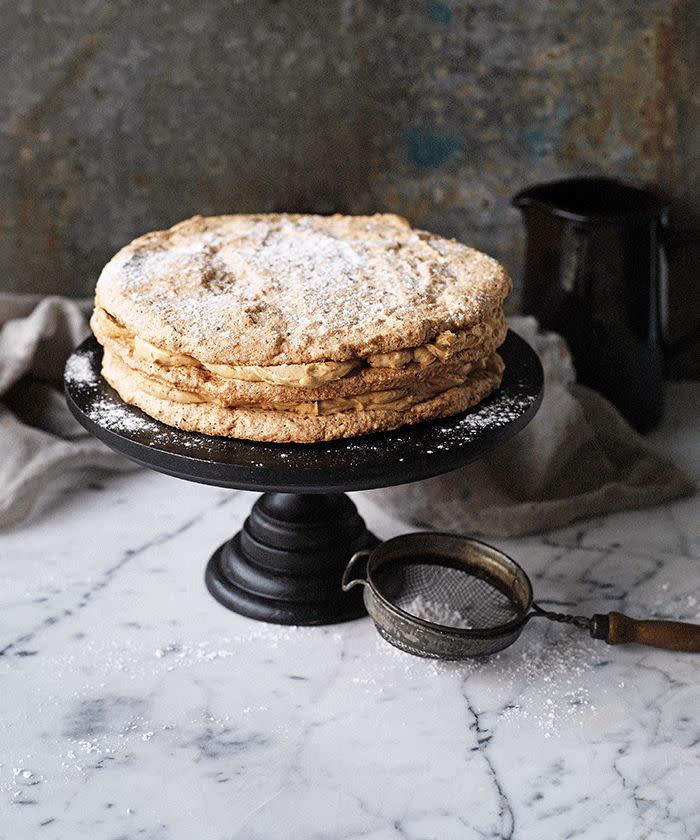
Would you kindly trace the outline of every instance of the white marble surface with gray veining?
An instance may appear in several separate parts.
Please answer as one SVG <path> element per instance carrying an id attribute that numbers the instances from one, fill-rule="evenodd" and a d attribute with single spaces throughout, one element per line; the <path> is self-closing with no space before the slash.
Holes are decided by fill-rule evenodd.
<path id="1" fill-rule="evenodd" d="M 474 838 L 697 838 L 700 834 L 700 656 L 607 646 L 572 628 L 532 621 L 514 646 L 489 660 L 444 665 L 403 654 L 379 639 L 368 619 L 320 629 L 266 626 L 229 613 L 210 598 L 201 579 L 208 553 L 239 527 L 255 495 L 199 486 L 148 472 L 83 484 L 26 526 L 0 535 L 0 840 L 399 840 L 470 840 Z M 594 612 L 618 608 L 639 616 L 654 614 L 700 621 L 700 501 L 695 497 L 657 508 L 591 520 L 548 535 L 496 542 L 526 567 L 540 601 L 558 608 Z M 665 425 L 651 437 L 700 480 L 699 388 L 673 386 Z M 384 538 L 408 529 L 354 496 L 370 526 Z"/>

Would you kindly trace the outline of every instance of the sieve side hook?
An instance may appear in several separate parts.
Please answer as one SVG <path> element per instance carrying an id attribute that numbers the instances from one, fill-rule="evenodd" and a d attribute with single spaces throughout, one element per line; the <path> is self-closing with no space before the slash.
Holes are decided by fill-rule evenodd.
<path id="1" fill-rule="evenodd" d="M 593 620 L 589 617 L 552 612 L 544 609 L 537 604 L 533 602 L 532 607 L 532 611 L 526 616 L 526 621 L 534 617 L 542 617 L 552 621 L 569 624 L 575 626 L 580 629 L 586 630 L 592 633 L 593 629 Z"/>
<path id="2" fill-rule="evenodd" d="M 343 573 L 341 584 L 343 591 L 347 592 L 353 587 L 359 584 L 367 586 L 368 582 L 364 576 L 360 577 L 351 577 L 354 567 L 362 560 L 367 560 L 372 552 L 372 549 L 365 549 L 357 552 L 352 556 Z M 363 570 L 363 574 L 366 573 L 366 561 Z"/>

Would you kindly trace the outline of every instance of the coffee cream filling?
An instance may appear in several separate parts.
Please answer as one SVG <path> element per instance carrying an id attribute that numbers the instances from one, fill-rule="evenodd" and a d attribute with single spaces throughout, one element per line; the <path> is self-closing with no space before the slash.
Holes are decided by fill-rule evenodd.
<path id="1" fill-rule="evenodd" d="M 497 358 L 495 355 L 483 360 L 462 365 L 458 370 L 439 374 L 426 381 L 417 382 L 412 387 L 408 387 L 368 392 L 354 396 L 342 396 L 313 401 L 295 402 L 274 401 L 250 403 L 243 402 L 222 406 L 231 409 L 239 408 L 291 412 L 303 415 L 323 416 L 346 412 L 381 410 L 405 411 L 418 404 L 425 402 L 454 387 L 466 385 L 472 373 L 477 373 L 489 368 Z M 129 377 L 137 390 L 171 403 L 182 404 L 221 404 L 207 395 L 181 390 L 167 383 L 129 367 L 117 354 L 107 350 L 104 357 L 103 372 L 109 382 L 112 371 L 122 369 Z"/>
<path id="2" fill-rule="evenodd" d="M 207 369 L 219 378 L 297 387 L 312 388 L 342 378 L 352 371 L 365 365 L 377 368 L 401 369 L 412 363 L 425 367 L 437 361 L 445 362 L 459 352 L 477 343 L 482 337 L 478 329 L 467 332 L 442 331 L 434 340 L 421 346 L 344 361 L 330 361 L 301 364 L 287 364 L 272 366 L 215 364 L 200 362 L 191 356 L 164 350 L 146 341 L 129 330 L 101 307 L 96 306 L 93 315 L 93 328 L 108 337 L 130 344 L 135 356 L 163 367 L 187 366 Z M 371 395 L 365 395 L 357 397 L 337 399 L 360 400 Z M 349 410 L 344 407 L 336 410 Z M 384 394 L 396 392 L 377 392 Z"/>
<path id="3" fill-rule="evenodd" d="M 443 374 L 433 380 L 418 383 L 412 388 L 395 389 L 371 392 L 349 397 L 337 397 L 307 402 L 291 403 L 280 402 L 231 405 L 227 408 L 252 408 L 264 410 L 287 411 L 302 415 L 325 416 L 339 413 L 382 409 L 387 410 L 404 411 L 419 403 L 424 402 L 453 387 L 463 385 L 469 373 L 476 369 L 483 369 L 487 363 L 482 361 L 466 365 L 457 373 L 447 375 Z M 204 396 L 180 390 L 133 370 L 129 370 L 136 380 L 139 389 L 160 399 L 182 404 L 200 404 L 213 402 Z"/>

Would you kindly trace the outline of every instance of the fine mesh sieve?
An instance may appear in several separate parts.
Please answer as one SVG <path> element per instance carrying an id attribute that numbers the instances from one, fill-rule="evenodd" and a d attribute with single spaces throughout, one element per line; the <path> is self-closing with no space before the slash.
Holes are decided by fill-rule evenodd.
<path id="1" fill-rule="evenodd" d="M 617 613 L 587 617 L 550 612 L 533 603 L 532 586 L 523 569 L 507 555 L 484 543 L 455 535 L 435 533 L 416 533 L 401 536 L 354 555 L 345 570 L 342 587 L 346 591 L 356 585 L 363 585 L 365 605 L 380 634 L 393 645 L 413 654 L 446 659 L 458 659 L 495 653 L 513 643 L 531 617 L 542 617 L 576 626 L 611 644 L 635 642 L 673 650 L 700 652 L 700 626 L 671 621 L 639 621 Z"/>

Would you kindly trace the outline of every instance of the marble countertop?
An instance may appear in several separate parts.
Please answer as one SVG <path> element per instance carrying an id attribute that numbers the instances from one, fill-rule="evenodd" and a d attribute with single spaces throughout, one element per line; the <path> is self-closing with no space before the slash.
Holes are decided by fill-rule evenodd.
<path id="1" fill-rule="evenodd" d="M 255 496 L 196 485 L 145 471 L 79 486 L 26 526 L 0 535 L 0 840 L 291 840 L 531 838 L 697 838 L 700 834 L 700 656 L 608 646 L 573 628 L 532 621 L 516 644 L 491 659 L 448 664 L 411 657 L 381 641 L 369 619 L 323 628 L 290 628 L 259 624 L 225 611 L 206 591 L 201 577 L 208 554 L 239 527 Z M 700 500 L 696 497 L 648 510 L 612 515 L 537 537 L 492 541 L 518 559 L 531 576 L 539 601 L 585 612 L 620 609 L 639 616 L 658 615 L 700 621 Z M 700 481 L 700 411 L 697 388 L 673 386 L 665 424 L 651 438 Z M 386 537 L 408 530 L 354 493 L 362 513 L 376 534 Z"/>

